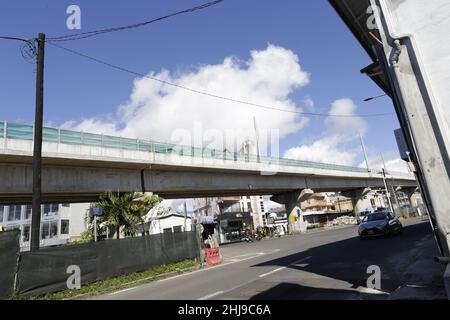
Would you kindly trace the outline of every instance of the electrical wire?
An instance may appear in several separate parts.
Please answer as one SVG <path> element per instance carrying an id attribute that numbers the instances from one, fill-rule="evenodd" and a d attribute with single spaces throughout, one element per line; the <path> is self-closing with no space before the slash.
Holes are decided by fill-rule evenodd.
<path id="1" fill-rule="evenodd" d="M 20 41 L 24 43 L 21 47 L 21 54 L 24 60 L 30 63 L 35 63 L 37 55 L 37 51 L 36 44 L 37 38 L 27 39 L 17 37 L 5 36 L 0 36 L 0 39 L 5 40 L 9 40 Z"/>
<path id="2" fill-rule="evenodd" d="M 187 87 L 174 83 L 151 76 L 147 75 L 116 65 L 110 63 L 76 51 L 52 42 L 47 43 L 51 45 L 73 54 L 103 65 L 123 72 L 144 78 L 150 79 L 157 82 L 170 86 L 185 90 L 190 92 L 223 100 L 236 103 L 247 105 L 264 109 L 277 111 L 297 114 L 307 116 L 335 117 L 352 118 L 365 117 L 363 118 L 390 116 L 395 113 L 381 113 L 377 114 L 355 115 L 342 115 L 307 112 L 299 112 L 301 111 L 283 109 L 271 106 L 254 103 L 246 101 L 223 96 Z"/>
<path id="3" fill-rule="evenodd" d="M 70 41 L 84 39 L 102 34 L 120 31 L 130 29 L 141 27 L 156 22 L 176 16 L 182 14 L 189 13 L 207 8 L 220 3 L 225 0 L 216 0 L 201 5 L 170 14 L 157 18 L 139 23 L 118 27 L 107 28 L 88 32 L 84 32 L 68 35 L 50 38 L 46 39 L 49 41 Z"/>

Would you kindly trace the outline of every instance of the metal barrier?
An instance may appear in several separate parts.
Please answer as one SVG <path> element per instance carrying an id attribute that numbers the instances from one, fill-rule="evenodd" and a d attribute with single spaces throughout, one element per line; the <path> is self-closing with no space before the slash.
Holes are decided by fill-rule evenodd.
<path id="1" fill-rule="evenodd" d="M 297 167 L 313 168 L 331 170 L 351 172 L 368 172 L 364 168 L 299 160 L 261 156 L 258 161 L 257 155 L 245 155 L 235 152 L 222 151 L 206 148 L 201 148 L 157 142 L 149 140 L 135 139 L 99 134 L 88 133 L 69 130 L 43 127 L 43 142 L 49 142 L 67 144 L 93 146 L 98 147 L 140 151 L 164 154 L 175 154 L 181 156 L 200 158 L 222 159 L 222 160 L 269 164 Z M 10 139 L 33 140 L 33 125 L 16 124 L 4 121 L 0 123 L 0 137 Z"/>
<path id="2" fill-rule="evenodd" d="M 78 245 L 72 245 L 50 248 L 43 248 L 38 251 L 21 253 L 22 257 L 18 274 L 18 289 L 20 295 L 36 295 L 68 289 L 68 280 L 74 270 L 80 270 L 81 285 L 129 273 L 144 271 L 151 268 L 196 257 L 196 245 L 195 232 L 191 232 L 169 233 L 121 239 L 115 239 Z"/>
<path id="3" fill-rule="evenodd" d="M 17 263 L 20 247 L 19 243 L 20 231 L 16 230 L 6 231 L 0 232 L 0 300 L 11 299 L 13 295 L 14 291 L 15 281 L 15 277 L 17 269 Z"/>

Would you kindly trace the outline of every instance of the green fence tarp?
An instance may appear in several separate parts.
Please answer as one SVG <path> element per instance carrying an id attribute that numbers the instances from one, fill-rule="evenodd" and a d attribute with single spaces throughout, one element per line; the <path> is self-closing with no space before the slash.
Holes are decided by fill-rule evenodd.
<path id="1" fill-rule="evenodd" d="M 10 299 L 13 294 L 15 275 L 17 267 L 17 260 L 20 248 L 19 241 L 20 233 L 17 229 L 12 231 L 0 232 L 0 300 Z"/>
<path id="2" fill-rule="evenodd" d="M 23 252 L 19 272 L 19 294 L 24 295 L 37 295 L 67 289 L 67 280 L 73 273 L 67 273 L 69 266 L 76 266 L 80 268 L 82 285 L 104 279 L 129 273 L 143 271 L 154 267 L 195 257 L 196 247 L 195 232 L 182 232 L 178 233 L 168 233 L 121 239 L 114 239 L 87 244 L 40 249 L 36 252 Z"/>

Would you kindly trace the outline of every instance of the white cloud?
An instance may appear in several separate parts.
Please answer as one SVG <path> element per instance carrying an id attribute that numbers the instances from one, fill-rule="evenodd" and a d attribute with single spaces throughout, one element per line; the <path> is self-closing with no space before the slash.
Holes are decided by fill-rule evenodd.
<path id="1" fill-rule="evenodd" d="M 356 115 L 357 107 L 351 99 L 343 98 L 333 102 L 328 117 L 323 121 L 326 128 L 324 134 L 315 141 L 310 144 L 292 148 L 286 151 L 285 158 L 306 160 L 320 162 L 348 165 L 354 165 L 358 152 L 351 144 L 359 139 L 359 133 L 364 134 L 367 130 L 367 124 L 365 120 L 359 117 L 334 117 L 337 115 Z"/>
<path id="2" fill-rule="evenodd" d="M 340 149 L 333 144 L 337 143 L 334 140 L 326 138 L 322 138 L 308 145 L 304 145 L 287 150 L 284 157 L 286 158 L 304 160 L 318 162 L 339 164 L 346 165 L 351 165 L 355 162 L 356 154 L 352 152 Z"/>
<path id="3" fill-rule="evenodd" d="M 310 112 L 315 112 L 315 103 L 313 99 L 309 96 L 307 96 L 303 99 L 303 103 L 306 109 Z"/>
<path id="4" fill-rule="evenodd" d="M 246 138 L 254 139 L 253 116 L 256 118 L 262 144 L 266 143 L 264 133 L 273 130 L 279 130 L 280 139 L 303 128 L 308 123 L 307 119 L 300 119 L 293 113 L 268 110 L 197 94 L 145 78 L 134 79 L 134 86 L 128 102 L 119 107 L 116 116 L 109 118 L 83 119 L 77 122 L 72 121 L 64 123 L 63 127 L 81 131 L 100 132 L 160 141 L 171 141 L 176 143 L 200 145 L 202 140 L 210 141 L 209 146 L 220 147 L 224 140 L 218 136 L 228 134 L 237 139 L 238 147 Z M 309 84 L 309 74 L 301 69 L 297 55 L 287 49 L 269 44 L 265 50 L 251 50 L 249 60 L 244 62 L 232 57 L 225 58 L 222 63 L 214 65 L 201 65 L 186 72 L 172 73 L 164 69 L 158 73 L 150 72 L 150 76 L 197 90 L 263 105 L 267 105 L 292 111 L 302 111 L 289 97 L 294 90 Z M 201 130 L 199 140 L 194 137 L 195 129 Z M 230 148 L 230 141 L 227 139 L 227 147 Z M 213 136 L 215 141 L 211 142 Z"/>
<path id="5" fill-rule="evenodd" d="M 377 156 L 370 156 L 368 160 L 369 164 L 369 168 L 373 171 L 380 171 L 385 163 L 387 172 L 393 172 L 410 173 L 407 163 L 398 156 L 393 154 L 387 154 L 389 155 L 384 154 L 383 156 L 384 160 L 384 164 L 381 155 Z M 361 167 L 366 167 L 365 160 L 358 165 Z"/>

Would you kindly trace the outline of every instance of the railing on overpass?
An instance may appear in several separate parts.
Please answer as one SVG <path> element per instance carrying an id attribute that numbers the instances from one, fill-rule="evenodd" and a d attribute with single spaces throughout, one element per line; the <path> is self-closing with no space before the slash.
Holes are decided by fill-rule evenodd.
<path id="1" fill-rule="evenodd" d="M 164 143 L 140 139 L 133 139 L 109 135 L 88 133 L 56 128 L 43 127 L 43 141 L 48 142 L 109 148 L 159 153 L 162 154 L 174 154 L 182 156 L 240 161 L 298 167 L 303 167 L 350 172 L 368 172 L 363 168 L 342 165 L 321 163 L 308 161 L 262 156 L 258 157 L 255 155 L 246 155 L 235 152 L 222 151 L 206 148 L 201 148 Z M 10 139 L 33 140 L 33 125 L 10 123 L 5 121 L 0 123 L 0 137 Z"/>

